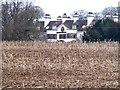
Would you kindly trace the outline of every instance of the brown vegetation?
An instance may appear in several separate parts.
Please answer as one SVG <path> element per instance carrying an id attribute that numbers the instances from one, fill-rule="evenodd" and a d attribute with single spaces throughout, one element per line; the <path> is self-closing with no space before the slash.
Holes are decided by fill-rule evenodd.
<path id="1" fill-rule="evenodd" d="M 36 42 L 38 41 L 32 42 L 26 42 L 22 41 L 24 42 L 3 42 L 3 86 L 14 87 L 66 87 L 77 87 L 81 88 L 82 87 L 91 87 L 98 88 L 107 87 L 116 88 L 118 85 L 118 67 L 117 69 L 118 63 L 118 44 L 114 42 L 106 43 L 108 42 L 98 43 L 84 43 L 76 42 L 68 43 L 64 43 L 58 42 L 60 43 L 56 43 Z"/>

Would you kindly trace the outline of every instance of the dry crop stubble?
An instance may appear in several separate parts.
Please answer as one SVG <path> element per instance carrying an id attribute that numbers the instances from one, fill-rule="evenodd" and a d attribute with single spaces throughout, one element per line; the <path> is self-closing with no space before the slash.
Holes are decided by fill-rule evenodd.
<path id="1" fill-rule="evenodd" d="M 93 88 L 109 87 L 113 88 L 118 86 L 118 56 L 118 43 L 114 42 L 103 42 L 99 44 L 100 43 L 82 43 L 78 42 L 66 43 L 57 42 L 59 43 L 51 43 L 35 41 L 24 41 L 16 42 L 10 41 L 12 42 L 3 42 L 3 86 L 14 87 L 66 87 L 80 87 L 78 88 L 85 87 L 95 87 Z"/>

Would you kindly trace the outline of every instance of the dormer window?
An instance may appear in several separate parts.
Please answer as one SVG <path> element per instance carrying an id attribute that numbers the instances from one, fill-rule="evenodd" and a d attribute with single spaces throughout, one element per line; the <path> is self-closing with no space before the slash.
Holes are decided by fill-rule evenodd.
<path id="1" fill-rule="evenodd" d="M 55 25 L 51 27 L 53 28 L 51 29 L 56 29 L 58 27 Z"/>
<path id="2" fill-rule="evenodd" d="M 76 25 L 74 25 L 73 24 L 72 29 L 77 29 Z"/>

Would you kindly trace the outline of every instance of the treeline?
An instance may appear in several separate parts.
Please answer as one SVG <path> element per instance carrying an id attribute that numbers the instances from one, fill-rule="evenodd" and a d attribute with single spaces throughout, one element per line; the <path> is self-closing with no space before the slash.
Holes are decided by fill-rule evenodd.
<path id="1" fill-rule="evenodd" d="M 2 5 L 2 36 L 2 40 L 6 40 L 9 41 L 14 40 L 12 41 L 19 40 L 31 40 L 31 36 L 39 34 L 38 33 L 36 29 L 35 23 L 39 18 L 43 17 L 44 13 L 44 12 L 41 7 L 32 5 L 32 2 L 20 2 L 16 1 L 18 2 L 3 2 Z M 86 30 L 85 37 L 84 35 L 83 40 L 88 41 L 100 41 L 107 40 L 116 41 L 120 40 L 120 24 L 117 23 L 112 20 L 107 18 L 107 19 L 98 20 L 92 27 L 88 27 Z"/>
<path id="2" fill-rule="evenodd" d="M 100 20 L 98 20 L 92 27 L 88 27 L 85 34 L 84 39 L 84 41 L 92 41 L 90 42 L 99 41 L 120 41 L 120 24 L 116 22 L 115 22 L 112 20 L 108 18 Z"/>
<path id="3" fill-rule="evenodd" d="M 44 15 L 44 11 L 39 6 L 35 6 L 31 3 L 33 2 L 17 2 L 19 1 L 15 2 L 6 2 L 8 1 L 2 3 L 2 27 L 3 25 L 2 30 L 2 40 L 8 40 L 6 41 L 11 40 L 30 40 L 30 35 L 34 33 L 36 29 L 35 26 L 34 21 L 35 21 L 40 18 Z"/>

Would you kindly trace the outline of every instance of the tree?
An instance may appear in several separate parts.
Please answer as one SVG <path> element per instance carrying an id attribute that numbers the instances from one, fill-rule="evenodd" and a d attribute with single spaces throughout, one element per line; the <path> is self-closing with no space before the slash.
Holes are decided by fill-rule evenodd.
<path id="1" fill-rule="evenodd" d="M 2 33 L 3 31 L 3 40 L 27 40 L 31 39 L 29 37 L 29 35 L 30 37 L 29 32 L 33 31 L 31 32 L 35 31 L 34 19 L 35 20 L 36 20 L 42 17 L 44 14 L 43 10 L 40 7 L 36 6 L 35 6 L 31 3 L 33 2 L 5 2 L 3 3 L 2 4 L 2 20 L 3 28 Z"/>
<path id="2" fill-rule="evenodd" d="M 104 16 L 109 15 L 116 15 L 114 14 L 118 13 L 118 11 L 116 7 L 109 7 L 105 8 L 102 12 L 102 13 Z"/>
<path id="3" fill-rule="evenodd" d="M 86 16 L 88 12 L 89 11 L 83 10 L 79 10 L 77 11 L 73 11 L 72 15 L 71 13 L 72 16 L 76 13 L 82 17 L 80 18 L 86 17 Z"/>
<path id="4" fill-rule="evenodd" d="M 86 33 L 87 37 L 88 38 L 90 38 L 88 39 L 93 41 L 96 40 L 94 41 L 101 40 L 106 40 L 119 41 L 120 39 L 120 32 L 119 27 L 120 29 L 120 24 L 116 22 L 114 22 L 113 20 L 106 18 L 108 19 L 98 20 L 95 25 L 94 24 L 92 28 L 88 28 Z"/>
<path id="5" fill-rule="evenodd" d="M 94 15 L 95 15 L 94 19 L 97 20 L 103 19 L 102 18 L 102 14 L 99 12 L 95 12 Z"/>

